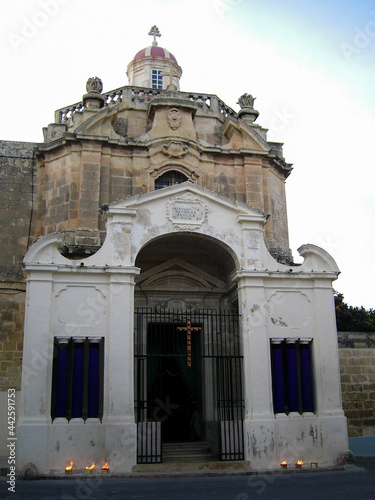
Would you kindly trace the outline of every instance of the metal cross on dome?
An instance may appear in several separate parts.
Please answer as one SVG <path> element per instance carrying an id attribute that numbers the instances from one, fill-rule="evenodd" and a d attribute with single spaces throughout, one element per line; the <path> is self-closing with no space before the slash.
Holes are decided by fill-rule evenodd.
<path id="1" fill-rule="evenodd" d="M 190 367 L 192 366 L 191 357 L 192 348 L 191 341 L 191 333 L 200 331 L 202 329 L 199 327 L 192 327 L 190 318 L 187 318 L 187 323 L 186 327 L 177 327 L 178 332 L 179 331 L 186 332 L 187 340 L 187 366 Z"/>
<path id="2" fill-rule="evenodd" d="M 149 35 L 154 37 L 154 39 L 152 43 L 153 46 L 157 46 L 157 44 L 156 37 L 160 37 L 161 35 L 161 34 L 157 26 L 155 24 L 150 30 Z"/>

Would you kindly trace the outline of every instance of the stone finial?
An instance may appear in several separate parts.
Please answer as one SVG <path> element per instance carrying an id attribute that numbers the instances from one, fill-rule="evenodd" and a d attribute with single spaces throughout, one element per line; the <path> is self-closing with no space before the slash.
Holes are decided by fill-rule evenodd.
<path id="1" fill-rule="evenodd" d="M 238 104 L 240 105 L 241 109 L 246 108 L 253 108 L 255 99 L 252 95 L 246 93 L 241 96 L 240 96 L 238 100 Z"/>
<path id="2" fill-rule="evenodd" d="M 255 99 L 251 94 L 246 93 L 239 97 L 238 102 L 241 108 L 240 112 L 238 113 L 238 117 L 246 123 L 252 123 L 256 120 L 259 115 L 258 111 L 253 108 Z"/>
<path id="3" fill-rule="evenodd" d="M 153 26 L 152 26 L 149 33 L 148 33 L 149 35 L 154 37 L 154 39 L 152 43 L 152 46 L 157 46 L 158 44 L 156 38 L 161 36 L 161 34 L 157 26 L 155 25 Z"/>
<path id="4" fill-rule="evenodd" d="M 90 109 L 99 109 L 104 106 L 105 98 L 101 93 L 103 90 L 103 83 L 101 79 L 97 77 L 92 77 L 87 80 L 86 87 L 87 93 L 83 97 L 83 104 L 85 108 Z"/>
<path id="5" fill-rule="evenodd" d="M 88 93 L 102 93 L 103 89 L 103 83 L 101 79 L 95 76 L 88 79 L 86 85 L 86 89 Z"/>

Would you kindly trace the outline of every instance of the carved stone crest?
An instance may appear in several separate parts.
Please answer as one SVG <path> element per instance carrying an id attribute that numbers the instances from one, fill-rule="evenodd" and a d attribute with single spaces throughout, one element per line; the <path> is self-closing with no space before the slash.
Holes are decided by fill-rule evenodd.
<path id="1" fill-rule="evenodd" d="M 170 127 L 174 130 L 175 130 L 180 126 L 181 116 L 180 110 L 176 108 L 171 108 L 168 112 L 168 120 Z"/>
<path id="2" fill-rule="evenodd" d="M 193 313 L 196 309 L 196 305 L 192 303 L 188 303 L 182 299 L 171 299 L 167 301 L 156 305 L 156 312 L 161 313 L 172 313 L 179 312 L 188 312 Z"/>
<path id="3" fill-rule="evenodd" d="M 172 157 L 177 158 L 181 158 L 186 154 L 188 150 L 188 146 L 187 145 L 180 142 L 174 141 L 170 141 L 168 145 L 163 145 L 163 150 L 162 148 L 163 153 L 167 155 L 170 159 Z"/>
<path id="4" fill-rule="evenodd" d="M 128 120 L 125 118 L 118 118 L 115 123 L 113 128 L 116 133 L 117 134 L 123 137 L 125 137 L 127 136 L 128 124 Z"/>

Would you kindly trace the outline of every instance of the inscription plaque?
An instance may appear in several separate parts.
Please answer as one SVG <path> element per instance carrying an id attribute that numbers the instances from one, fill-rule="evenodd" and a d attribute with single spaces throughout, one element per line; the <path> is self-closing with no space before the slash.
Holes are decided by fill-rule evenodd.
<path id="1" fill-rule="evenodd" d="M 182 202 L 176 202 L 172 207 L 172 211 L 171 216 L 173 220 L 178 220 L 195 221 L 202 221 L 203 211 L 202 207 L 198 205 L 192 206 L 191 204 Z"/>
<path id="2" fill-rule="evenodd" d="M 206 218 L 207 207 L 204 203 L 192 195 L 187 194 L 173 198 L 168 204 L 168 219 L 175 224 L 187 225 L 197 227 L 201 225 Z"/>

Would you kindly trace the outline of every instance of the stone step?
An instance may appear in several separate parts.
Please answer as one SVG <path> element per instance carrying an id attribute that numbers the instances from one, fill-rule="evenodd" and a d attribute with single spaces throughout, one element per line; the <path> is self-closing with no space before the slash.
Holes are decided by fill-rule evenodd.
<path id="1" fill-rule="evenodd" d="M 206 457 L 164 457 L 163 455 L 163 463 L 170 464 L 179 464 L 186 463 L 184 464 L 206 463 L 213 462 L 218 460 L 217 457 L 214 457 L 210 455 Z"/>
<path id="2" fill-rule="evenodd" d="M 207 442 L 184 442 L 180 443 L 163 443 L 162 454 L 163 462 L 183 463 L 208 462 L 216 460 L 218 457 L 213 454 L 209 445 Z"/>
<path id="3" fill-rule="evenodd" d="M 193 451 L 187 452 L 189 451 L 173 452 L 164 451 L 163 450 L 162 455 L 164 459 L 168 457 L 169 458 L 189 458 L 198 457 L 196 458 L 203 457 L 209 457 L 213 455 L 210 449 L 206 451 L 202 452 L 191 452 Z"/>
<path id="4" fill-rule="evenodd" d="M 163 451 L 182 451 L 180 450 L 189 451 L 195 451 L 210 450 L 210 445 L 206 442 L 189 442 L 187 443 L 184 442 L 180 443 L 165 443 L 161 446 L 163 446 Z"/>

